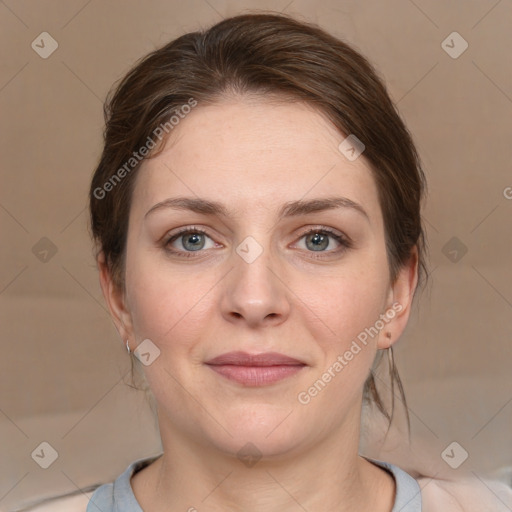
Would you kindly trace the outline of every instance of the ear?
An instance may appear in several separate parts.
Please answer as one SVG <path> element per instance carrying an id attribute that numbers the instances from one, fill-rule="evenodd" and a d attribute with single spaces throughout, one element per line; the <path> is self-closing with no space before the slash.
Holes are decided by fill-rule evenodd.
<path id="1" fill-rule="evenodd" d="M 120 336 L 123 341 L 133 339 L 133 333 L 131 316 L 126 304 L 126 298 L 124 293 L 114 282 L 112 276 L 105 259 L 104 253 L 100 252 L 97 258 L 97 262 L 99 273 L 100 283 L 104 297 L 110 311 L 111 317 Z"/>
<path id="2" fill-rule="evenodd" d="M 386 311 L 386 316 L 389 320 L 379 335 L 377 346 L 380 349 L 387 349 L 397 341 L 405 329 L 409 318 L 415 291 L 418 281 L 418 264 L 419 260 L 417 247 L 415 245 L 411 251 L 411 255 L 408 262 L 401 268 L 395 281 L 391 285 L 387 300 Z"/>

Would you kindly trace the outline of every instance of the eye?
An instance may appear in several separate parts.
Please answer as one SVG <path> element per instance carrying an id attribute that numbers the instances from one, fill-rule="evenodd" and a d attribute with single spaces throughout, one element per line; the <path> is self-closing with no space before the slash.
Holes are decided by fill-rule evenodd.
<path id="1" fill-rule="evenodd" d="M 167 251 L 180 256 L 191 257 L 187 253 L 191 253 L 196 252 L 213 247 L 216 245 L 211 238 L 206 235 L 206 232 L 198 228 L 193 227 L 184 229 L 173 235 L 164 242 L 164 246 Z M 206 242 L 205 237 L 214 243 L 209 247 L 205 247 Z M 177 250 L 175 244 L 179 245 L 178 246 Z"/>
<path id="2" fill-rule="evenodd" d="M 311 229 L 302 233 L 299 240 L 305 239 L 305 251 L 312 253 L 326 253 L 325 257 L 321 254 L 311 256 L 315 258 L 320 258 L 327 257 L 331 255 L 340 253 L 352 247 L 352 243 L 348 237 L 329 228 L 322 226 L 322 227 Z M 163 246 L 168 253 L 182 257 L 192 257 L 197 256 L 193 253 L 198 253 L 204 249 L 214 248 L 219 246 L 206 233 L 206 231 L 196 227 L 189 227 L 183 229 L 177 233 L 172 235 L 163 242 Z M 205 246 L 207 238 L 211 243 L 209 247 Z"/>
<path id="3" fill-rule="evenodd" d="M 323 253 L 327 252 L 329 254 L 342 252 L 348 248 L 352 247 L 351 241 L 345 236 L 326 227 L 311 229 L 302 234 L 300 240 L 305 239 L 305 247 L 308 252 L 318 252 Z M 327 251 L 327 249 L 332 248 L 333 245 L 335 249 Z M 335 243 L 330 242 L 334 239 Z M 335 248 L 337 244 L 338 249 Z"/>

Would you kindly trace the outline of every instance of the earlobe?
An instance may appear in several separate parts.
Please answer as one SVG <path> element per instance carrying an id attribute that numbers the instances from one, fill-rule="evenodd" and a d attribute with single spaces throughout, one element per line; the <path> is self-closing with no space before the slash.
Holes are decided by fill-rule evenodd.
<path id="1" fill-rule="evenodd" d="M 111 272 L 105 259 L 104 253 L 100 252 L 97 258 L 97 262 L 99 273 L 100 285 L 112 319 L 117 330 L 122 340 L 128 339 L 132 337 L 131 318 L 128 310 L 126 306 L 125 296 L 122 290 L 114 283 Z"/>
<path id="2" fill-rule="evenodd" d="M 387 306 L 386 315 L 391 318 L 384 331 L 383 336 L 379 336 L 378 345 L 378 349 L 386 349 L 393 345 L 400 337 L 406 327 L 410 314 L 412 303 L 418 280 L 418 263 L 419 263 L 417 246 L 411 250 L 411 255 L 409 261 L 402 266 L 395 281 L 391 286 Z"/>

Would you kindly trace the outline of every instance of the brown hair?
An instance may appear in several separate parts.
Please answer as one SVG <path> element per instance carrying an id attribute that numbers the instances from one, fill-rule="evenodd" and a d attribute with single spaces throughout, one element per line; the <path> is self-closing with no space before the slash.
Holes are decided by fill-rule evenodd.
<path id="1" fill-rule="evenodd" d="M 425 245 L 420 208 L 426 184 L 420 161 L 411 136 L 388 95 L 384 84 L 368 61 L 349 45 L 312 24 L 301 22 L 286 15 L 268 14 L 245 14 L 226 19 L 204 31 L 185 34 L 143 58 L 122 80 L 106 101 L 104 110 L 106 123 L 103 153 L 92 180 L 90 191 L 91 228 L 98 250 L 102 251 L 114 282 L 120 289 L 124 289 L 124 257 L 132 190 L 140 161 L 133 156 L 142 146 L 154 147 L 145 158 L 157 154 L 160 145 L 153 142 L 160 126 L 171 126 L 170 119 L 180 113 L 185 105 L 213 103 L 229 95 L 266 94 L 308 103 L 328 118 L 342 135 L 354 134 L 365 145 L 364 156 L 370 163 L 377 186 L 385 227 L 386 245 L 391 281 L 395 280 L 400 268 L 408 262 L 416 245 L 419 256 L 419 283 L 426 278 Z M 392 411 L 390 417 L 379 395 L 372 371 L 365 385 L 365 397 L 371 399 L 391 422 L 393 413 L 395 381 L 405 404 L 402 386 L 396 369 L 390 366 Z"/>

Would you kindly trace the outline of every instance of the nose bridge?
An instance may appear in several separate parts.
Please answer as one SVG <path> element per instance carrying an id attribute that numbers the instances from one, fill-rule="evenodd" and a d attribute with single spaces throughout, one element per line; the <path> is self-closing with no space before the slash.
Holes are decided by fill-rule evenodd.
<path id="1" fill-rule="evenodd" d="M 231 318 L 243 317 L 248 323 L 255 324 L 269 318 L 284 317 L 289 309 L 286 290 L 283 280 L 279 275 L 279 266 L 274 260 L 268 231 L 262 230 L 259 234 L 252 236 L 247 236 L 235 249 L 232 255 L 234 269 L 229 275 L 222 302 L 223 312 Z"/>

